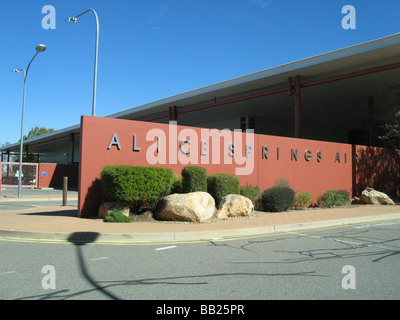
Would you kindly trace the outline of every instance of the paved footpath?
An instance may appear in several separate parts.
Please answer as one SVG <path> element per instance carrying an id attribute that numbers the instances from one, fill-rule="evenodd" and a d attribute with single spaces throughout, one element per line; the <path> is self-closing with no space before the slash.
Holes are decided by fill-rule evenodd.
<path id="1" fill-rule="evenodd" d="M 114 243 L 168 242 L 179 241 L 185 241 L 244 237 L 306 229 L 331 227 L 349 224 L 371 223 L 380 221 L 400 220 L 400 206 L 386 206 L 361 205 L 342 208 L 297 210 L 279 213 L 270 213 L 256 212 L 255 217 L 245 218 L 240 218 L 202 223 L 148 221 L 127 223 L 107 223 L 98 218 L 78 218 L 76 206 L 61 206 L 41 207 L 21 210 L 7 211 L 0 211 L 0 238 L 17 239 L 36 239 L 56 241 L 64 241 L 71 239 L 84 241 L 96 238 L 95 242 Z"/>

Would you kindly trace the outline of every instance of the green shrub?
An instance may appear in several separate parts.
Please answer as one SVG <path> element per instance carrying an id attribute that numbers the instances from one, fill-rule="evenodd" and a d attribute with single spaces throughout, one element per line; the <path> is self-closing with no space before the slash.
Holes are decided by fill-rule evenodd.
<path id="1" fill-rule="evenodd" d="M 311 195 L 309 192 L 305 191 L 298 191 L 296 194 L 296 199 L 295 206 L 299 208 L 307 208 L 311 205 L 312 199 Z"/>
<path id="2" fill-rule="evenodd" d="M 317 202 L 318 206 L 323 207 L 329 207 L 344 206 L 349 200 L 349 194 L 345 191 L 346 192 L 341 191 L 339 192 L 335 190 L 328 190 L 323 194 L 318 196 L 317 198 Z"/>
<path id="3" fill-rule="evenodd" d="M 265 190 L 261 196 L 261 201 L 263 210 L 270 212 L 280 212 L 285 211 L 294 206 L 295 200 L 295 192 L 291 188 L 283 187 L 274 187 L 269 189 Z"/>
<path id="4" fill-rule="evenodd" d="M 216 206 L 218 206 L 223 197 L 229 194 L 240 194 L 240 180 L 236 176 L 227 174 L 215 174 L 207 177 L 207 188 L 208 192 L 212 195 L 216 203 Z"/>
<path id="5" fill-rule="evenodd" d="M 196 192 L 200 191 L 207 192 L 207 173 L 205 168 L 196 166 L 185 166 L 182 171 L 182 192 L 185 193 Z"/>
<path id="6" fill-rule="evenodd" d="M 279 178 L 276 182 L 275 180 L 275 183 L 271 186 L 274 187 L 291 188 L 290 184 L 287 178 L 283 177 Z"/>
<path id="7" fill-rule="evenodd" d="M 128 223 L 132 221 L 131 219 L 123 214 L 121 210 L 115 209 L 108 213 L 105 219 L 106 222 L 117 223 Z"/>
<path id="8" fill-rule="evenodd" d="M 129 204 L 131 212 L 139 213 L 144 209 L 151 210 L 155 208 L 159 200 L 164 196 L 170 193 L 173 182 L 173 173 L 171 169 L 152 167 L 128 166 L 105 166 L 101 173 L 101 181 L 104 199 L 106 201 L 115 201 Z"/>
<path id="9" fill-rule="evenodd" d="M 182 178 L 175 174 L 173 178 L 173 182 L 170 193 L 172 194 L 177 193 L 181 193 L 182 191 Z"/>
<path id="10" fill-rule="evenodd" d="M 346 202 L 349 202 L 350 200 L 350 195 L 348 191 L 344 190 L 338 190 L 337 193 L 338 194 L 343 196 Z"/>
<path id="11" fill-rule="evenodd" d="M 248 185 L 241 187 L 240 192 L 240 194 L 248 198 L 252 201 L 255 206 L 261 196 L 261 191 L 259 187 L 260 186 L 254 186 L 246 184 Z"/>

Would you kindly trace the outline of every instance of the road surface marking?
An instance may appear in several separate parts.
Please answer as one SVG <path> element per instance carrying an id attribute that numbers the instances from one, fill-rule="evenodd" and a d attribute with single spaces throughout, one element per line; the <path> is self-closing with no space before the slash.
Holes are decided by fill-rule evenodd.
<path id="1" fill-rule="evenodd" d="M 110 258 L 108 257 L 101 257 L 97 258 L 89 259 L 92 261 L 105 260 Z"/>
<path id="2" fill-rule="evenodd" d="M 294 234 L 300 236 L 308 237 L 313 238 L 321 239 L 322 238 L 318 236 L 314 236 L 306 234 L 299 233 L 293 232 L 288 232 L 286 233 Z"/>
<path id="3" fill-rule="evenodd" d="M 337 241 L 338 242 L 350 244 L 359 245 L 365 245 L 362 243 L 355 242 L 344 240 L 342 240 L 334 238 L 333 240 Z"/>
<path id="4" fill-rule="evenodd" d="M 169 246 L 167 247 L 160 248 L 154 249 L 157 251 L 166 250 L 175 248 L 178 246 Z"/>

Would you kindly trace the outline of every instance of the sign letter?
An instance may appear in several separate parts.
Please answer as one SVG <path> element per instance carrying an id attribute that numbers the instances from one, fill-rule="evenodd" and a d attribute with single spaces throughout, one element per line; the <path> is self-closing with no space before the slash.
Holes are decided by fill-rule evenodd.
<path id="1" fill-rule="evenodd" d="M 191 145 L 191 141 L 187 139 L 185 140 L 183 140 L 180 145 L 180 151 L 184 154 L 186 155 L 190 153 L 190 148 L 189 148 L 186 150 L 183 149 L 183 145 L 186 143 L 189 145 Z"/>
<path id="2" fill-rule="evenodd" d="M 140 151 L 142 149 L 139 147 L 137 147 L 137 137 L 135 134 L 133 137 L 133 151 L 136 152 Z"/>
<path id="3" fill-rule="evenodd" d="M 157 163 L 162 164 L 167 164 L 167 159 L 166 161 L 167 156 L 166 143 L 166 135 L 163 130 L 155 128 L 148 131 L 146 137 L 146 141 L 152 141 L 156 140 L 153 144 L 148 147 L 146 153 L 146 159 L 149 164 L 153 165 Z"/>
<path id="4" fill-rule="evenodd" d="M 312 151 L 310 150 L 306 150 L 305 155 L 305 159 L 308 163 L 309 162 L 312 160 Z"/>
<path id="5" fill-rule="evenodd" d="M 121 148 L 121 147 L 116 133 L 114 133 L 109 144 L 108 149 L 109 151 L 113 145 L 115 145 L 119 151 Z"/>
<path id="6" fill-rule="evenodd" d="M 229 148 L 229 154 L 228 152 L 229 157 L 234 157 L 235 153 L 234 147 L 235 147 L 234 143 L 230 144 L 228 148 Z"/>
<path id="7" fill-rule="evenodd" d="M 295 160 L 297 161 L 298 159 L 298 149 L 294 150 L 296 149 L 291 149 L 291 159 L 292 161 Z"/>
<path id="8" fill-rule="evenodd" d="M 318 151 L 317 156 L 317 161 L 320 162 L 322 161 L 322 151 Z"/>
<path id="9" fill-rule="evenodd" d="M 268 147 L 264 146 L 262 148 L 262 159 L 269 159 L 268 155 L 269 149 Z"/>

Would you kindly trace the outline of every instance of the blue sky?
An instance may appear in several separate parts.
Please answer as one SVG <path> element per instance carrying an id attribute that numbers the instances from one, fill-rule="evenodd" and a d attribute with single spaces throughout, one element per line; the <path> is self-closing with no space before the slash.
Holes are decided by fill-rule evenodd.
<path id="1" fill-rule="evenodd" d="M 27 85 L 24 135 L 34 126 L 60 129 L 80 123 L 80 115 L 91 115 L 92 99 L 95 24 L 92 12 L 80 17 L 76 24 L 65 23 L 65 18 L 76 15 L 90 8 L 96 9 L 100 22 L 97 100 L 96 116 L 105 116 L 150 102 L 233 78 L 400 32 L 400 2 L 396 0 L 345 0 L 99 0 L 0 0 L 0 30 L 2 49 L 0 53 L 0 145 L 7 142 L 16 143 L 20 136 L 23 83 L 23 75 L 10 72 L 15 68 L 25 68 L 35 53 L 36 44 L 44 43 L 48 49 L 37 56 L 29 71 Z M 353 5 L 356 9 L 356 30 L 346 30 L 342 28 L 342 8 L 346 5 Z M 46 5 L 53 5 L 56 13 L 56 29 L 42 29 L 42 8 Z"/>

